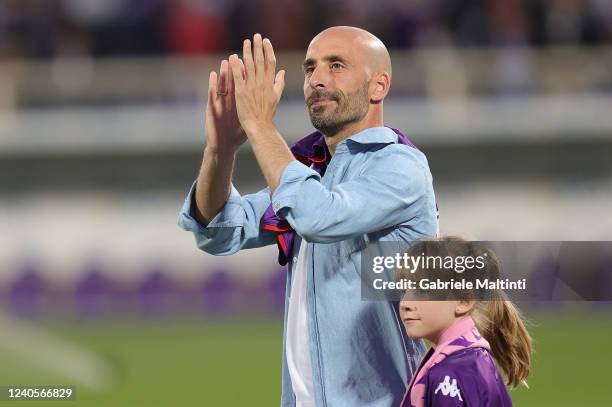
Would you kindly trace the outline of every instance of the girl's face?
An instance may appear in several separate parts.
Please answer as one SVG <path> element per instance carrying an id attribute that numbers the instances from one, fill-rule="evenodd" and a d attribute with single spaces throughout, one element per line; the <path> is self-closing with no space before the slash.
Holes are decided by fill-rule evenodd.
<path id="1" fill-rule="evenodd" d="M 462 308 L 459 301 L 423 301 L 403 299 L 400 303 L 400 315 L 408 335 L 414 338 L 424 338 L 429 340 L 436 344 L 443 331 L 455 322 L 458 308 Z"/>

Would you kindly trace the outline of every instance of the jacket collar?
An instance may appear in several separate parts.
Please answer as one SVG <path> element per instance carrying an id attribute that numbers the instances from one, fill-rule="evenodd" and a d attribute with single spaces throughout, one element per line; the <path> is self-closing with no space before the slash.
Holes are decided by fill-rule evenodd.
<path id="1" fill-rule="evenodd" d="M 381 126 L 366 129 L 347 138 L 346 140 L 361 144 L 387 144 L 400 142 L 415 148 L 413 143 L 404 136 L 399 130 L 385 126 Z M 325 136 L 320 132 L 316 131 L 297 141 L 291 148 L 294 155 L 306 158 L 315 158 L 315 161 L 322 161 L 329 160 L 330 156 L 325 140 Z M 339 144 L 343 144 L 344 140 Z"/>
<path id="2" fill-rule="evenodd" d="M 376 127 L 368 128 L 345 139 L 361 144 L 379 144 L 398 143 L 398 135 L 389 127 L 382 126 L 380 127 Z"/>

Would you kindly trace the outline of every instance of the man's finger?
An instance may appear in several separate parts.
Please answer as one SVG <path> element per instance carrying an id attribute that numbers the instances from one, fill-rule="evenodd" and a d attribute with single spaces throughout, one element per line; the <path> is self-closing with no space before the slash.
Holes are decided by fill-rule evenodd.
<path id="1" fill-rule="evenodd" d="M 207 117 L 211 114 L 216 117 L 217 111 L 217 103 L 216 103 L 218 96 L 217 92 L 218 86 L 218 76 L 216 72 L 212 71 L 209 76 L 208 99 L 205 112 Z"/>
<path id="2" fill-rule="evenodd" d="M 229 75 L 228 71 L 229 67 L 228 62 L 227 60 L 223 60 L 221 63 L 220 69 L 219 80 L 217 90 L 217 94 L 219 95 L 223 95 L 227 94 L 228 90 L 228 82 L 229 78 L 228 75 Z"/>
<path id="3" fill-rule="evenodd" d="M 266 70 L 266 76 L 269 76 L 273 81 L 275 77 L 276 67 L 276 60 L 273 48 L 271 43 L 269 39 L 265 38 L 263 41 L 263 48 L 265 60 Z"/>
<path id="4" fill-rule="evenodd" d="M 209 103 L 215 100 L 216 96 L 217 88 L 217 74 L 215 71 L 211 71 L 209 75 L 208 94 L 208 99 Z"/>
<path id="5" fill-rule="evenodd" d="M 253 46 L 254 44 L 254 50 L 253 50 L 255 66 L 255 73 L 258 83 L 263 83 L 265 76 L 265 63 L 263 50 L 262 39 L 261 35 L 258 33 L 254 35 Z"/>
<path id="6" fill-rule="evenodd" d="M 234 80 L 235 93 L 238 93 L 244 87 L 245 79 L 243 79 L 241 71 L 243 63 L 236 54 L 232 54 L 229 59 L 229 63 L 231 68 L 231 72 Z"/>
<path id="7" fill-rule="evenodd" d="M 232 68 L 228 61 L 228 71 L 227 90 L 227 94 L 233 97 L 234 93 L 235 85 Z"/>
<path id="8" fill-rule="evenodd" d="M 277 97 L 277 100 L 280 100 L 283 91 L 285 86 L 285 70 L 281 70 L 276 74 L 274 82 L 273 89 Z"/>
<path id="9" fill-rule="evenodd" d="M 255 77 L 255 70 L 252 53 L 251 48 L 251 41 L 247 38 L 243 43 L 243 57 L 245 69 L 245 79 L 248 80 Z"/>
<path id="10" fill-rule="evenodd" d="M 239 59 L 238 60 L 240 64 L 241 70 L 241 74 L 243 79 L 246 80 L 246 69 L 243 60 Z"/>

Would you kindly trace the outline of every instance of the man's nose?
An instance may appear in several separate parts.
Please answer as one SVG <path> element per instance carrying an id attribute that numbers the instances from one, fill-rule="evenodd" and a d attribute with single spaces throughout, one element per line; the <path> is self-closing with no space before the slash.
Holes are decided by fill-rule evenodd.
<path id="1" fill-rule="evenodd" d="M 325 87 L 326 85 L 326 81 L 324 76 L 323 69 L 319 69 L 319 67 L 315 67 L 309 78 L 308 82 L 310 87 L 314 88 L 318 88 Z"/>

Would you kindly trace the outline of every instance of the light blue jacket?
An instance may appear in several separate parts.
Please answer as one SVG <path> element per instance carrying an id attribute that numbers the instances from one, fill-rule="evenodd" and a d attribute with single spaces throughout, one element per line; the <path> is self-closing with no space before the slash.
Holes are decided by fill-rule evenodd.
<path id="1" fill-rule="evenodd" d="M 407 338 L 395 303 L 361 300 L 360 253 L 368 241 L 411 241 L 436 234 L 438 227 L 437 214 L 431 174 L 424 154 L 414 148 L 398 143 L 398 136 L 389 128 L 378 127 L 365 130 L 339 143 L 323 177 L 296 160 L 285 168 L 278 187 L 271 197 L 269 188 L 242 197 L 233 186 L 227 203 L 205 228 L 194 219 L 194 184 L 186 199 L 178 220 L 180 227 L 194 233 L 199 248 L 214 255 L 228 255 L 245 248 L 253 248 L 275 243 L 275 233 L 262 230 L 261 219 L 271 201 L 276 215 L 287 220 L 297 233 L 293 248 L 293 258 L 289 261 L 286 293 L 290 293 L 293 270 L 302 238 L 312 245 L 312 257 L 308 259 L 307 300 L 309 323 L 309 338 L 316 405 L 333 407 L 396 406 L 400 404 L 408 383 L 425 352 L 424 343 Z M 283 346 L 282 407 L 296 406 Z M 287 333 L 285 328 L 283 344 Z"/>

